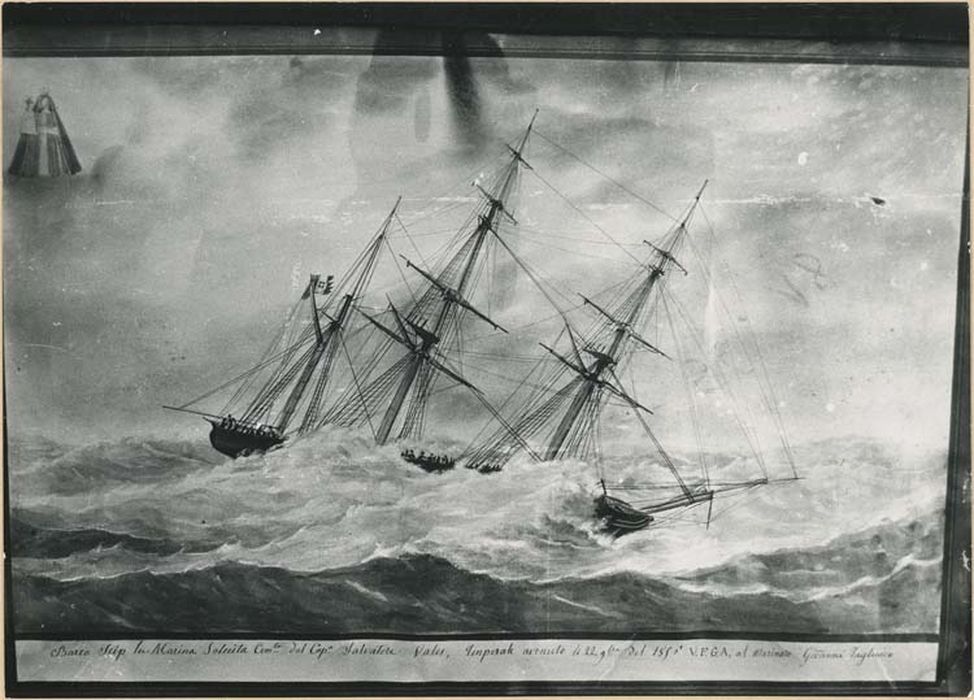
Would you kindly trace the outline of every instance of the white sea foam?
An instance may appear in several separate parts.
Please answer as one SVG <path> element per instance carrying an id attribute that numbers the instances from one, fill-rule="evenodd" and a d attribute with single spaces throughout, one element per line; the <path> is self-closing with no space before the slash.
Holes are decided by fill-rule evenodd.
<path id="1" fill-rule="evenodd" d="M 751 555 L 820 546 L 844 534 L 865 531 L 882 523 L 929 516 L 942 506 L 945 478 L 942 458 L 888 455 L 871 443 L 853 440 L 807 445 L 797 451 L 803 479 L 718 498 L 709 529 L 703 507 L 691 519 L 664 523 L 616 540 L 601 532 L 591 510 L 597 476 L 589 465 L 572 461 L 541 464 L 514 460 L 504 471 L 487 476 L 461 468 L 439 475 L 427 474 L 401 461 L 394 446 L 376 448 L 342 431 L 327 431 L 266 455 L 212 463 L 200 459 L 194 450 L 129 443 L 127 447 L 109 446 L 115 471 L 104 469 L 96 449 L 74 454 L 67 473 L 64 455 L 31 469 L 30 480 L 15 489 L 14 507 L 31 525 L 62 530 L 92 529 L 174 542 L 174 554 L 137 553 L 121 546 L 75 552 L 61 559 L 19 559 L 17 570 L 62 579 L 142 572 L 171 573 L 230 561 L 309 572 L 351 567 L 376 558 L 430 553 L 466 570 L 502 579 L 541 582 L 631 573 L 674 580 Z M 687 588 L 710 586 L 721 595 L 762 591 L 760 579 L 744 576 L 719 583 L 681 582 Z M 610 472 L 620 479 L 639 478 L 640 464 L 615 464 Z M 78 488 L 53 489 L 51 480 L 68 473 L 81 480 Z M 155 470 L 150 480 L 139 470 Z"/>

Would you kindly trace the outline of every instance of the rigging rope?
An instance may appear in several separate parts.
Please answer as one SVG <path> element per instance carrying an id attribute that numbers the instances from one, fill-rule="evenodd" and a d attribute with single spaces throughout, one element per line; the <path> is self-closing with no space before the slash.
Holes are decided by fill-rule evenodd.
<path id="1" fill-rule="evenodd" d="M 702 447 L 703 443 L 697 404 L 688 374 L 685 362 L 679 362 L 680 372 L 686 393 L 692 428 L 698 448 L 699 464 L 705 481 L 709 483 L 709 472 Z M 688 356 L 684 349 L 682 341 L 676 331 L 673 315 L 670 311 L 666 296 L 668 289 L 662 288 L 660 296 L 662 306 L 678 356 L 683 358 Z"/>
<path id="2" fill-rule="evenodd" d="M 589 252 L 581 252 L 551 244 L 547 242 L 535 240 L 529 237 L 522 237 L 522 240 L 533 245 L 542 247 L 546 250 L 553 250 L 587 259 L 594 259 L 603 260 L 617 264 L 622 264 L 631 265 L 635 267 L 644 268 L 643 264 L 634 256 L 630 255 L 636 262 L 622 260 L 603 255 L 599 255 Z M 622 245 L 620 244 L 612 243 L 606 245 Z"/>
<path id="3" fill-rule="evenodd" d="M 778 437 L 795 477 L 798 477 L 796 465 L 793 453 L 778 406 L 779 402 L 759 345 L 752 334 L 750 338 L 752 347 L 757 358 L 757 365 L 763 380 L 762 397 L 778 432 Z M 705 210 L 701 207 L 701 212 L 707 225 L 711 237 L 716 248 L 716 233 Z M 740 292 L 731 278 L 729 284 L 730 288 L 739 301 L 743 301 Z M 740 344 L 744 347 L 744 338 L 736 324 L 731 323 Z M 715 294 L 727 314 L 726 305 L 715 288 Z"/>
<path id="4" fill-rule="evenodd" d="M 389 240 L 385 240 L 386 246 L 401 278 L 409 293 L 414 306 L 417 302 L 415 294 L 407 279 L 401 266 L 396 258 L 396 255 L 388 241 Z"/>
<path id="5" fill-rule="evenodd" d="M 495 238 L 504 248 L 519 267 L 527 274 L 529 278 L 556 311 L 559 316 L 568 324 L 566 313 L 554 300 L 550 294 L 545 290 L 540 280 L 535 274 L 530 267 L 515 254 L 511 248 L 498 232 L 491 230 Z M 563 294 L 552 285 L 552 288 L 567 299 L 568 297 Z"/>
<path id="6" fill-rule="evenodd" d="M 310 339 L 310 337 L 301 339 L 298 342 L 273 356 L 267 359 L 257 366 L 253 367 L 229 380 L 217 387 L 177 407 L 177 408 L 182 409 L 197 403 L 211 396 L 221 390 L 265 368 L 278 359 L 290 352 L 293 352 Z"/>
<path id="7" fill-rule="evenodd" d="M 425 258 L 418 247 L 408 229 L 397 213 L 396 212 L 395 218 L 412 246 L 423 265 L 428 268 L 429 266 Z M 455 233 L 455 229 L 450 229 L 449 233 Z"/>
<path id="8" fill-rule="evenodd" d="M 291 329 L 301 303 L 300 299 L 293 303 L 278 332 L 272 339 L 262 354 L 257 366 L 249 370 L 250 374 L 231 396 L 220 412 L 223 416 L 228 414 L 231 407 L 236 404 L 251 387 L 257 376 L 257 369 L 263 367 L 265 362 L 269 361 L 268 356 L 287 339 L 289 327 Z M 244 373 L 211 391 L 214 393 L 231 384 L 239 379 L 243 379 L 247 373 Z M 196 399 L 193 403 L 202 399 Z M 293 337 L 293 332 L 289 335 Z"/>
<path id="9" fill-rule="evenodd" d="M 675 222 L 678 220 L 659 206 L 641 195 L 635 192 L 591 164 L 584 160 L 579 156 L 554 141 L 536 129 L 533 132 L 552 146 L 558 149 L 571 157 L 584 166 L 590 169 L 628 194 Z"/>
<path id="10" fill-rule="evenodd" d="M 726 378 L 720 366 L 720 358 L 715 358 L 714 362 L 706 365 L 716 380 L 719 389 L 723 391 L 731 401 L 736 406 L 751 417 L 751 421 L 755 422 L 749 405 L 739 398 L 732 385 Z M 732 410 L 732 415 L 748 444 L 763 473 L 767 478 L 767 466 L 764 459 L 759 438 L 754 428 L 747 424 L 736 410 Z M 689 336 L 696 346 L 701 356 L 707 355 L 703 342 L 696 333 L 692 332 L 692 324 L 686 311 L 675 297 L 669 296 L 667 304 L 671 302 L 681 317 L 688 331 Z"/>
<path id="11" fill-rule="evenodd" d="M 642 262 L 628 250 L 611 236 L 610 234 L 586 214 L 565 195 L 535 170 L 531 170 L 532 174 L 556 194 L 574 210 L 591 224 L 609 240 L 629 257 L 642 267 Z"/>

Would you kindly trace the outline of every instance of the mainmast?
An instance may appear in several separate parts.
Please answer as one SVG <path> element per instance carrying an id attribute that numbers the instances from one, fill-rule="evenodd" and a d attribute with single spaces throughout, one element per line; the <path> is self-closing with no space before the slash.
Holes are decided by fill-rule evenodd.
<path id="1" fill-rule="evenodd" d="M 408 350 L 406 361 L 397 369 L 400 375 L 375 434 L 377 444 L 387 443 L 406 406 L 399 437 L 421 434 L 428 402 L 437 374 L 444 374 L 477 392 L 475 387 L 444 365 L 437 357 L 442 340 L 455 329 L 461 312 L 469 312 L 499 330 L 505 330 L 468 301 L 467 294 L 478 265 L 482 260 L 486 239 L 502 219 L 517 224 L 506 204 L 514 186 L 521 165 L 529 167 L 522 156 L 538 112 L 536 112 L 516 147 L 508 146 L 512 157 L 491 192 L 476 184 L 486 201 L 486 210 L 479 215 L 476 226 L 459 250 L 437 276 L 406 259 L 406 267 L 422 276 L 428 284 L 426 292 L 407 314 L 400 314 L 390 300 L 390 309 L 397 329 L 390 328 L 375 318 L 363 313 L 370 322 L 386 335 Z M 373 387 L 367 387 L 359 396 L 362 401 Z M 388 377 L 384 375 L 376 381 L 388 383 Z"/>

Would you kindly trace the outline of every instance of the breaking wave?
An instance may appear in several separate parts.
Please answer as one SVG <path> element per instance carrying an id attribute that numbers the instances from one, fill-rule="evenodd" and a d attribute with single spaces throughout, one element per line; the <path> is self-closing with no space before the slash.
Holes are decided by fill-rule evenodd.
<path id="1" fill-rule="evenodd" d="M 245 630 L 272 631 L 284 623 L 294 632 L 294 612 L 284 615 L 270 599 L 310 613 L 302 623 L 320 631 L 358 630 L 424 631 L 652 629 L 775 628 L 936 631 L 946 460 L 893 453 L 872 442 L 852 438 L 804 445 L 796 452 L 802 479 L 718 499 L 708 527 L 706 510 L 616 540 L 603 533 L 591 514 L 596 477 L 590 466 L 579 462 L 515 463 L 489 477 L 462 468 L 434 476 L 403 463 L 394 447 L 376 447 L 357 436 L 337 430 L 323 432 L 266 455 L 226 461 L 203 443 L 145 439 L 72 447 L 33 437 L 10 441 L 11 522 L 18 629 L 119 628 Z M 613 464 L 611 473 L 623 479 L 638 476 L 641 464 Z M 737 467 L 738 456 L 715 456 L 717 473 Z M 170 618 L 181 596 L 194 614 L 181 621 Z M 333 602 L 327 614 L 317 609 L 319 597 Z"/>

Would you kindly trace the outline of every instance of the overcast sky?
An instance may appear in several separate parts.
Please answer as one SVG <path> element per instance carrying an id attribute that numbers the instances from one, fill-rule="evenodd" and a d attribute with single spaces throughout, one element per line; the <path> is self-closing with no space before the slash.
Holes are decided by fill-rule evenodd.
<path id="1" fill-rule="evenodd" d="M 45 431 L 53 438 L 197 431 L 196 423 L 158 410 L 232 374 L 261 351 L 280 312 L 310 272 L 341 272 L 401 193 L 406 224 L 429 208 L 426 196 L 447 192 L 468 197 L 480 164 L 495 164 L 538 107 L 537 130 L 673 214 L 680 211 L 705 178 L 711 179 L 703 202 L 718 241 L 702 228 L 693 241 L 703 251 L 715 246 L 731 268 L 797 440 L 852 433 L 936 447 L 946 441 L 967 90 L 964 70 L 903 67 L 630 62 L 529 59 L 478 59 L 457 66 L 437 58 L 267 57 L 12 59 L 4 61 L 3 159 L 13 156 L 24 99 L 49 88 L 85 170 L 79 177 L 54 182 L 6 181 L 4 192 L 6 370 L 10 429 Z M 523 255 L 555 282 L 570 290 L 592 291 L 631 270 L 627 257 L 528 173 L 522 182 Z M 538 172 L 631 250 L 665 230 L 668 219 L 623 194 L 536 136 L 528 152 Z M 701 311 L 707 296 L 687 277 L 685 304 Z M 531 315 L 515 298 L 508 319 Z"/>

